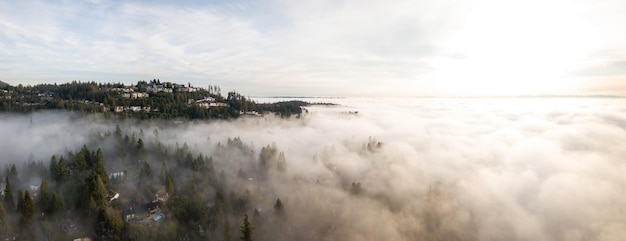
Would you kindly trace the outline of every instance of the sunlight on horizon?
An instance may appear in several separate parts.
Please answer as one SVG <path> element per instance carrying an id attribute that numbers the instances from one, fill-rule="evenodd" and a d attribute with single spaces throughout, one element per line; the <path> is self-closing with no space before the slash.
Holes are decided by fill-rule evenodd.
<path id="1" fill-rule="evenodd" d="M 593 29 L 583 16 L 583 10 L 573 3 L 561 1 L 549 3 L 541 1 L 527 1 L 514 4 L 497 1 L 485 0 L 474 6 L 463 27 L 446 44 L 451 52 L 455 54 L 456 58 L 439 59 L 434 61 L 437 70 L 430 76 L 437 82 L 436 87 L 440 92 L 450 94 L 487 95 L 543 94 L 566 94 L 577 93 L 582 86 L 570 73 L 585 63 L 585 57 L 597 47 Z M 555 16 L 556 11 L 559 15 Z"/>

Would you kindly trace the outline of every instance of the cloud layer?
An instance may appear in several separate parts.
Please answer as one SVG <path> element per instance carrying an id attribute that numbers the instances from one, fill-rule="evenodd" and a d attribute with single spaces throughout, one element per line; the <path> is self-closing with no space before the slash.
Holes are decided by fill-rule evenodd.
<path id="1" fill-rule="evenodd" d="M 159 123 L 135 122 L 119 123 L 122 127 L 137 131 L 141 128 L 147 133 L 158 127 L 160 137 L 171 145 L 186 142 L 192 150 L 216 157 L 216 167 L 224 169 L 230 176 L 256 160 L 245 160 L 246 154 L 227 157 L 216 155 L 216 143 L 225 143 L 228 138 L 238 137 L 258 154 L 262 146 L 274 143 L 287 158 L 287 174 L 273 176 L 264 183 L 240 183 L 232 188 L 251 189 L 256 205 L 270 211 L 276 196 L 282 198 L 289 213 L 289 237 L 307 241 L 323 237 L 338 240 L 431 240 L 435 239 L 488 240 L 618 240 L 625 236 L 626 216 L 623 211 L 626 200 L 623 189 L 626 182 L 623 158 L 626 150 L 620 143 L 626 141 L 626 117 L 622 99 L 335 99 L 326 101 L 343 103 L 338 107 L 309 107 L 309 115 L 302 119 L 245 118 L 230 122 L 215 121 L 163 125 Z M 29 115 L 1 115 L 0 120 L 0 161 L 46 160 L 53 154 L 76 149 L 86 142 L 95 145 L 103 145 L 87 138 L 94 133 L 112 131 L 116 126 L 96 116 L 83 117 L 59 113 L 41 112 Z M 351 185 L 354 181 L 362 184 L 361 195 L 352 194 Z M 258 235 L 272 235 L 260 229 Z M 357 110 L 358 115 L 346 114 Z"/>

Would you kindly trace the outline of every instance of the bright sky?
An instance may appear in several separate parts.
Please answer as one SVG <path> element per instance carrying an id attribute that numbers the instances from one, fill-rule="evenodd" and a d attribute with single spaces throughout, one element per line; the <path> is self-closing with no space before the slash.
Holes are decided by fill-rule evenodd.
<path id="1" fill-rule="evenodd" d="M 436 96 L 546 94 L 581 94 L 626 95 L 626 1 L 620 0 L 393 0 L 227 0 L 205 1 L 126 1 L 93 0 L 89 1 L 43 0 L 39 1 L 0 1 L 0 80 L 13 85 L 52 82 L 62 83 L 74 80 L 129 83 L 156 78 L 199 86 L 218 84 L 225 90 L 235 89 L 247 95 L 387 96 Z"/>

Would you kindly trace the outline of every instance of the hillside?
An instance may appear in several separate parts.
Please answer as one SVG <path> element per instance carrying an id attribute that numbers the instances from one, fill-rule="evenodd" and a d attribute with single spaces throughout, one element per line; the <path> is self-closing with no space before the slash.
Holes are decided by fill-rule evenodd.
<path id="1" fill-rule="evenodd" d="M 118 83 L 73 82 L 62 84 L 42 84 L 31 86 L 8 87 L 0 96 L 0 112 L 28 112 L 46 109 L 61 109 L 91 113 L 97 113 L 114 114 L 126 117 L 136 117 L 142 119 L 162 118 L 203 119 L 227 119 L 236 118 L 242 115 L 259 116 L 272 113 L 285 117 L 293 115 L 299 115 L 302 111 L 301 107 L 309 103 L 282 102 L 267 104 L 258 104 L 243 95 L 233 91 L 228 92 L 226 96 L 222 96 L 219 86 L 211 86 L 207 88 L 197 87 L 169 82 L 161 82 L 157 79 L 150 81 L 140 81 L 136 84 L 128 86 Z"/>

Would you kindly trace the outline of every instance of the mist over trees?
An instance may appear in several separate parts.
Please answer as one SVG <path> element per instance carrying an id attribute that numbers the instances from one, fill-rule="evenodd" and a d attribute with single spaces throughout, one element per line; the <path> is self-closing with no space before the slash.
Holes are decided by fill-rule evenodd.
<path id="1" fill-rule="evenodd" d="M 64 240 L 87 237 L 97 240 L 236 240 L 242 237 L 261 240 L 620 240 L 625 216 L 618 211 L 626 199 L 620 191 L 623 149 L 618 145 L 607 145 L 605 141 L 626 139 L 622 126 L 625 116 L 613 113 L 623 105 L 619 100 L 592 102 L 541 102 L 539 110 L 520 105 L 507 105 L 481 100 L 421 100 L 407 103 L 386 101 L 359 106 L 358 113 L 351 107 L 308 107 L 309 113 L 299 118 L 241 118 L 229 121 L 168 121 L 119 119 L 65 112 L 36 112 L 29 115 L 1 115 L 0 164 L 0 188 L 10 190 L 3 195 L 0 225 L 6 238 Z"/>

